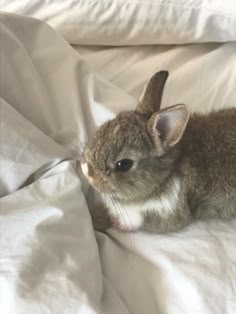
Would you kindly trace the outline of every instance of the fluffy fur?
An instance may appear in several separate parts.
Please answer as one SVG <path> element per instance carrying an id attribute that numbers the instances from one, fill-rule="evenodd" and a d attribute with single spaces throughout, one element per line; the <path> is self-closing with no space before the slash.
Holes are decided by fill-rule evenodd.
<path id="1" fill-rule="evenodd" d="M 86 147 L 82 163 L 85 174 L 90 182 L 103 196 L 105 206 L 100 206 L 92 212 L 94 224 L 97 229 L 106 229 L 111 225 L 123 231 L 133 231 L 138 229 L 158 233 L 177 230 L 197 219 L 217 217 L 226 219 L 236 214 L 236 109 L 229 109 L 211 113 L 207 115 L 194 114 L 190 116 L 189 109 L 183 105 L 176 105 L 160 111 L 161 98 L 168 72 L 162 71 L 157 73 L 152 77 L 145 90 L 144 94 L 135 111 L 122 112 L 114 119 L 109 121 L 99 128 L 93 139 Z M 120 172 L 116 170 L 117 161 L 130 158 L 134 163 L 131 169 L 126 172 Z"/>

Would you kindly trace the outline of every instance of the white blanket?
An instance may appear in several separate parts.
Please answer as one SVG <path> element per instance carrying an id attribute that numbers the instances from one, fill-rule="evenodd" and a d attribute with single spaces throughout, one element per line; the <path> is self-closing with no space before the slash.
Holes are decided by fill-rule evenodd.
<path id="1" fill-rule="evenodd" d="M 31 313 L 42 314 L 47 313 L 64 314 L 71 313 L 134 314 L 153 313 L 187 314 L 191 313 L 232 314 L 236 312 L 236 222 L 212 221 L 194 224 L 179 232 L 166 235 L 124 234 L 111 230 L 106 234 L 93 232 L 87 204 L 93 206 L 93 201 L 75 160 L 84 143 L 91 135 L 97 126 L 118 112 L 135 106 L 137 96 L 149 74 L 153 72 L 155 67 L 169 69 L 171 73 L 163 99 L 163 107 L 183 100 L 195 110 L 203 111 L 226 106 L 236 106 L 235 84 L 236 80 L 236 43 L 204 45 L 200 46 L 156 48 L 157 56 L 151 58 L 148 50 L 137 49 L 137 60 L 132 67 L 128 62 L 133 54 L 131 49 L 119 63 L 130 66 L 131 74 L 123 75 L 124 80 L 119 81 L 119 88 L 97 75 L 66 42 L 44 23 L 28 18 L 11 15 L 1 15 L 1 41 L 2 71 L 0 88 L 1 106 L 1 157 L 0 262 L 0 313 L 19 314 Z M 57 160 L 61 161 L 36 181 L 22 188 L 23 184 L 34 171 Z M 83 56 L 102 73 L 103 69 L 99 64 L 104 58 L 95 56 L 100 52 L 96 50 Z M 118 52 L 124 50 L 115 50 L 114 54 L 105 53 L 101 56 L 116 56 L 118 70 L 119 66 Z M 112 75 L 110 69 L 103 66 L 107 76 Z M 143 52 L 148 57 L 146 62 L 141 63 Z M 127 86 L 131 78 L 136 82 Z M 73 161 L 62 161 L 69 156 Z M 136 79 L 135 68 L 140 77 Z"/>

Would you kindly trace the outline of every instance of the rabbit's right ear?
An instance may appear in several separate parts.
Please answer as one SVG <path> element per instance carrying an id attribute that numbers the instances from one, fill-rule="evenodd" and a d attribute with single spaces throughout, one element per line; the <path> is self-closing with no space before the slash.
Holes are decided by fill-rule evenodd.
<path id="1" fill-rule="evenodd" d="M 142 97 L 136 109 L 136 113 L 143 114 L 151 116 L 153 113 L 159 111 L 161 105 L 161 101 L 164 87 L 169 74 L 168 71 L 159 71 L 153 75 L 147 84 Z"/>

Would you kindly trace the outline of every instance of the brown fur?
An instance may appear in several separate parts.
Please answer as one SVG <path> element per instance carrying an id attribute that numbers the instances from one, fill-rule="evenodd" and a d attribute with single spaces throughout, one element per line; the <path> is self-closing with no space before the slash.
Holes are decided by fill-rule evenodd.
<path id="1" fill-rule="evenodd" d="M 153 198 L 157 198 L 170 187 L 175 177 L 181 181 L 181 191 L 178 196 L 178 201 L 175 211 L 164 217 L 159 214 L 152 208 L 144 214 L 144 223 L 142 229 L 152 232 L 163 232 L 177 230 L 196 219 L 216 217 L 221 218 L 229 218 L 236 214 L 236 109 L 227 109 L 205 115 L 194 114 L 189 118 L 187 106 L 179 105 L 159 111 L 161 98 L 165 82 L 167 78 L 167 72 L 163 71 L 156 74 L 151 80 L 147 87 L 142 100 L 135 111 L 122 112 L 114 119 L 109 121 L 99 128 L 94 138 L 86 148 L 84 154 L 84 158 L 92 168 L 94 173 L 93 182 L 94 187 L 102 193 L 108 193 L 113 202 L 118 202 L 125 205 L 130 203 L 137 204 Z M 134 165 L 128 172 L 119 173 L 114 169 L 117 161 L 126 158 L 134 160 Z M 101 221 L 101 211 L 95 211 L 94 215 Z M 103 215 L 107 225 L 107 216 Z"/>

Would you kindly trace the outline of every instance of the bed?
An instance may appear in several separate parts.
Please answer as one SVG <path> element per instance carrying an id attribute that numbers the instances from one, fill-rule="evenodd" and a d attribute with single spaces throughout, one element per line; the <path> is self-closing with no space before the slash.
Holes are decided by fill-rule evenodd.
<path id="1" fill-rule="evenodd" d="M 192 111 L 205 112 L 215 109 L 236 106 L 236 6 L 234 1 L 146 0 L 138 1 L 124 0 L 78 1 L 2 0 L 1 13 L 0 137 L 0 312 L 4 314 L 146 314 L 236 314 L 236 220 L 198 222 L 176 233 L 157 235 L 139 232 L 126 234 L 110 229 L 105 233 L 94 231 L 89 212 L 96 202 L 96 196 L 83 177 L 80 168 L 79 157 L 86 141 L 90 139 L 97 127 L 123 110 L 134 108 L 147 80 L 156 70 L 167 69 L 170 73 L 162 101 L 163 108 L 179 102 L 188 104 Z"/>

